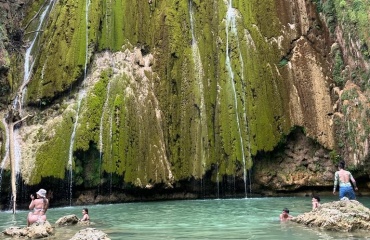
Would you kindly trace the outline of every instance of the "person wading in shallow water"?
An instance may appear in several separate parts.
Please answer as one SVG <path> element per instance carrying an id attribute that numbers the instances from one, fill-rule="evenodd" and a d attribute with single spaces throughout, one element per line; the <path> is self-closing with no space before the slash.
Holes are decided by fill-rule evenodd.
<path id="1" fill-rule="evenodd" d="M 88 213 L 88 209 L 86 208 L 84 208 L 82 209 L 82 213 L 83 217 L 79 220 L 82 221 L 89 221 L 90 219 Z"/>
<path id="2" fill-rule="evenodd" d="M 356 185 L 356 181 L 355 180 L 350 172 L 345 170 L 345 163 L 346 162 L 342 161 L 338 164 L 338 171 L 335 172 L 334 185 L 333 194 L 335 194 L 336 188 L 338 184 L 339 186 L 339 199 L 343 199 L 341 198 L 346 197 L 351 200 L 357 199 L 356 198 L 355 193 L 352 187 L 351 183 L 351 181 L 353 185 L 355 190 L 357 191 L 358 189 Z"/>
<path id="3" fill-rule="evenodd" d="M 316 209 L 316 208 L 320 207 L 320 197 L 315 195 L 313 196 L 312 197 L 312 210 Z"/>
<path id="4" fill-rule="evenodd" d="M 289 210 L 286 208 L 285 207 L 280 215 L 280 219 L 281 221 L 285 221 L 289 220 L 293 218 L 293 216 L 289 215 Z"/>

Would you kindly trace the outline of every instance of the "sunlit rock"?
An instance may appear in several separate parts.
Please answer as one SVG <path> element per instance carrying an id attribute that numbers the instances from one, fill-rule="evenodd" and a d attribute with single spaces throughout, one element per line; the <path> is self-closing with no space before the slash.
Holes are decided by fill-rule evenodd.
<path id="1" fill-rule="evenodd" d="M 64 216 L 58 219 L 55 224 L 57 225 L 55 226 L 68 226 L 77 224 L 79 220 L 77 216 L 73 214 L 74 215 L 70 215 Z"/>
<path id="2" fill-rule="evenodd" d="M 313 210 L 307 213 L 302 214 L 292 219 L 292 221 L 312 227 L 318 227 L 326 230 L 337 231 L 343 231 L 347 232 L 357 230 L 370 230 L 370 210 L 359 202 L 355 200 L 347 200 L 336 201 L 322 204 L 319 208 Z"/>
<path id="3" fill-rule="evenodd" d="M 70 240 L 106 240 L 110 240 L 107 235 L 103 232 L 94 228 L 85 228 L 87 229 L 83 229 L 76 233 Z"/>
<path id="4" fill-rule="evenodd" d="M 12 227 L 8 228 L 2 232 L 6 235 L 18 238 L 30 238 L 34 239 L 39 238 L 46 238 L 54 234 L 54 229 L 47 220 L 46 222 L 38 223 L 37 222 L 28 227 L 21 228 L 19 227 Z"/>

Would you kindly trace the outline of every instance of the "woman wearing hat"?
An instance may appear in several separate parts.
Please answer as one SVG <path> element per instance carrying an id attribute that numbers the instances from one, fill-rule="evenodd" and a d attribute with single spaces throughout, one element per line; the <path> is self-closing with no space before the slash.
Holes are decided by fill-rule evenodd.
<path id="1" fill-rule="evenodd" d="M 40 189 L 37 193 L 36 191 L 37 198 L 35 199 L 34 195 L 31 194 L 31 202 L 29 206 L 29 209 L 34 211 L 28 214 L 27 221 L 27 226 L 29 226 L 34 223 L 37 222 L 42 222 L 46 221 L 46 215 L 45 215 L 48 208 L 48 204 L 49 204 L 48 200 L 46 197 L 46 190 L 42 189 Z"/>

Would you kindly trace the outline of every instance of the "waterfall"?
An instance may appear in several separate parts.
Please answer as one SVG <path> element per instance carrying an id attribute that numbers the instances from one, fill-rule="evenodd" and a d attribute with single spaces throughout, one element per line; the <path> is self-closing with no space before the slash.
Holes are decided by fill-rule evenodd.
<path id="1" fill-rule="evenodd" d="M 200 163 L 199 176 L 202 186 L 202 182 L 205 166 L 206 168 L 206 155 L 205 146 L 208 142 L 208 138 L 207 119 L 205 103 L 204 94 L 204 89 L 203 80 L 204 70 L 202 64 L 201 58 L 198 45 L 195 34 L 193 6 L 193 0 L 189 0 L 189 9 L 190 23 L 190 27 L 192 38 L 192 46 L 191 44 L 192 52 L 192 56 L 195 70 L 196 94 L 196 101 L 200 102 L 196 104 L 199 105 L 200 113 L 200 120 L 197 127 L 197 137 L 200 137 L 196 144 L 200 146 L 197 149 L 197 156 L 201 157 Z"/>
<path id="2" fill-rule="evenodd" d="M 28 32 L 33 34 L 33 37 L 26 51 L 24 59 L 24 70 L 23 81 L 12 103 L 12 106 L 9 112 L 10 113 L 8 117 L 10 122 L 8 126 L 4 120 L 3 120 L 7 129 L 6 154 L 2 164 L 4 164 L 6 159 L 10 157 L 11 175 L 11 183 L 12 195 L 11 204 L 15 215 L 17 194 L 17 187 L 20 177 L 21 151 L 19 129 L 14 129 L 17 124 L 25 120 L 29 115 L 24 117 L 22 115 L 22 110 L 24 102 L 24 97 L 26 93 L 26 89 L 27 85 L 31 79 L 32 72 L 34 63 L 35 63 L 37 50 L 36 47 L 41 34 L 41 29 L 45 22 L 49 13 L 53 7 L 55 2 L 51 0 L 49 1 L 45 1 L 39 10 L 30 22 L 31 24 L 33 20 L 38 19 L 37 26 L 33 32 Z M 14 122 L 14 116 L 18 116 L 23 118 Z M 1 170 L 1 176 L 3 171 Z"/>
<path id="3" fill-rule="evenodd" d="M 112 157 L 113 149 L 113 143 L 112 145 L 113 139 L 112 140 L 113 132 L 113 119 L 112 114 L 113 116 L 113 110 L 110 115 L 109 122 L 110 126 L 109 133 L 109 137 L 111 142 L 110 145 L 110 172 L 110 187 L 109 191 L 110 197 L 112 194 L 112 179 L 113 171 L 112 167 L 113 163 L 113 155 Z"/>
<path id="4" fill-rule="evenodd" d="M 29 46 L 26 51 L 24 61 L 24 75 L 22 84 L 16 97 L 14 101 L 13 102 L 13 108 L 15 109 L 19 109 L 20 114 L 21 113 L 23 102 L 24 104 L 24 98 L 26 91 L 26 87 L 29 82 L 31 78 L 32 71 L 36 58 L 31 54 L 35 51 L 35 47 L 38 39 L 41 34 L 41 29 L 48 15 L 48 14 L 54 5 L 54 1 L 50 0 L 48 4 L 44 7 L 43 5 L 41 8 L 45 7 L 41 14 L 39 20 L 37 27 L 34 32 L 34 36 Z"/>
<path id="5" fill-rule="evenodd" d="M 70 207 L 72 205 L 73 187 L 73 148 L 75 140 L 76 131 L 78 123 L 79 118 L 79 114 L 82 100 L 84 99 L 86 95 L 86 91 L 84 88 L 84 82 L 86 79 L 87 75 L 88 53 L 88 26 L 89 10 L 90 0 L 86 0 L 85 19 L 86 26 L 85 45 L 85 54 L 84 75 L 84 79 L 82 84 L 82 88 L 78 93 L 77 104 L 76 117 L 74 122 L 73 129 L 71 134 L 69 150 L 68 165 L 68 183 Z"/>
<path id="6" fill-rule="evenodd" d="M 2 120 L 2 121 L 5 131 L 6 136 L 5 147 L 5 153 L 0 165 L 0 198 L 1 196 L 2 178 L 5 165 L 5 164 L 9 157 L 9 132 L 7 123 L 4 117 Z"/>
<path id="7" fill-rule="evenodd" d="M 101 177 L 102 158 L 103 150 L 103 123 L 105 111 L 108 107 L 110 93 L 110 89 L 111 83 L 110 81 L 108 82 L 106 98 L 104 103 L 100 120 L 99 140 L 99 176 Z"/>
<path id="8" fill-rule="evenodd" d="M 244 142 L 242 134 L 241 120 L 238 111 L 239 108 L 238 103 L 234 78 L 234 71 L 231 64 L 230 53 L 230 49 L 232 49 L 229 42 L 230 42 L 231 37 L 235 37 L 239 54 L 239 59 L 241 76 L 241 80 L 244 81 L 244 64 L 243 58 L 241 54 L 236 23 L 236 12 L 232 5 L 232 0 L 229 0 L 228 5 L 226 20 L 226 66 L 233 92 L 235 112 L 235 116 L 237 124 L 240 144 L 241 146 L 241 151 L 243 166 L 243 176 L 244 184 L 245 196 L 247 196 L 246 161 L 245 157 Z M 243 105 L 243 117 L 246 122 L 246 111 Z M 244 95 L 246 94 L 241 94 L 245 104 Z"/>

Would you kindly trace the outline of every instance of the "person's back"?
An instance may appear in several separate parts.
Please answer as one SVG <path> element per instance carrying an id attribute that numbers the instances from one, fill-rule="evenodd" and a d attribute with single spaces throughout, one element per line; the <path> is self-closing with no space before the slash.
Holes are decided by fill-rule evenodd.
<path id="1" fill-rule="evenodd" d="M 335 172 L 334 185 L 333 194 L 335 194 L 336 188 L 338 184 L 339 186 L 339 199 L 341 199 L 345 196 L 349 198 L 350 199 L 354 199 L 356 198 L 351 183 L 351 181 L 353 185 L 355 190 L 359 190 L 358 189 L 356 185 L 356 182 L 351 173 L 351 172 L 345 170 L 345 165 L 344 161 L 341 161 L 338 165 L 338 171 Z"/>
<path id="2" fill-rule="evenodd" d="M 344 184 L 349 183 L 351 174 L 350 172 L 343 169 L 341 169 L 338 171 L 339 179 L 340 183 Z"/>
<path id="3" fill-rule="evenodd" d="M 46 212 L 48 208 L 49 204 L 48 200 L 45 195 L 47 190 L 41 189 L 36 193 L 37 197 L 36 200 L 33 195 L 29 196 L 31 197 L 31 202 L 29 206 L 29 209 L 34 211 L 28 214 L 27 221 L 27 226 L 29 226 L 33 223 L 38 222 L 42 222 L 46 221 Z"/>
<path id="4" fill-rule="evenodd" d="M 45 198 L 38 198 L 33 200 L 34 204 L 33 207 L 31 203 L 30 208 L 30 210 L 34 210 L 34 214 L 39 215 L 44 215 L 46 213 L 48 206 L 48 200 Z"/>

